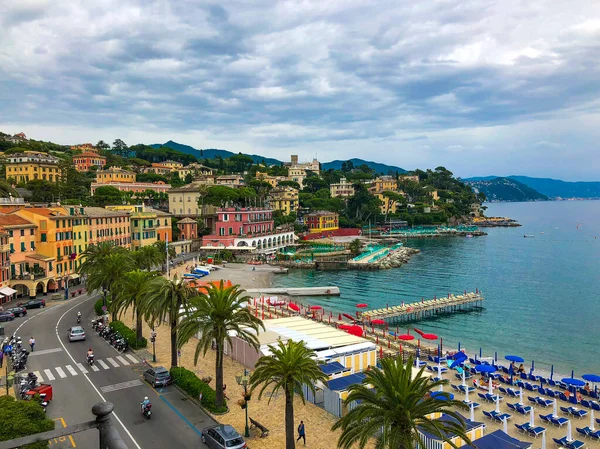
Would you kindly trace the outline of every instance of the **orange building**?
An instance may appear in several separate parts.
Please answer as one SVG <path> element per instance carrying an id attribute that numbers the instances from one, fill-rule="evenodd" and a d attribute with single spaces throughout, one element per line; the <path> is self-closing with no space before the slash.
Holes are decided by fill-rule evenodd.
<path id="1" fill-rule="evenodd" d="M 15 291 L 14 291 L 9 287 L 10 275 L 10 260 L 9 237 L 9 233 L 4 230 L 5 229 L 0 228 L 0 304 L 7 302 Z"/>
<path id="2" fill-rule="evenodd" d="M 171 215 L 167 213 L 154 209 L 148 208 L 148 210 L 156 214 L 157 230 L 157 241 L 165 241 L 172 242 L 173 240 L 172 232 Z"/>
<path id="3" fill-rule="evenodd" d="M 180 232 L 179 240 L 187 240 L 196 239 L 198 235 L 198 225 L 196 221 L 188 217 L 187 217 L 177 222 L 177 226 Z"/>
<path id="4" fill-rule="evenodd" d="M 96 245 L 100 243 L 109 241 L 114 243 L 116 246 L 120 246 L 129 249 L 131 248 L 131 235 L 130 212 L 119 210 L 109 210 L 98 207 L 85 207 L 84 212 L 88 219 L 88 244 Z"/>
<path id="5" fill-rule="evenodd" d="M 104 167 L 106 164 L 106 158 L 94 152 L 85 152 L 78 155 L 73 156 L 72 159 L 76 170 L 80 172 L 86 172 L 90 170 L 93 166 L 100 168 Z"/>

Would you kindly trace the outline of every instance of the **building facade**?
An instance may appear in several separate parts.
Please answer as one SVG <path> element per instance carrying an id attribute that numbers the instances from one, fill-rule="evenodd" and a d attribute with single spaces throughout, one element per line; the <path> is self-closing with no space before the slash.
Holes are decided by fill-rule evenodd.
<path id="1" fill-rule="evenodd" d="M 165 176 L 169 176 L 170 174 L 173 170 L 170 168 L 165 166 L 158 163 L 152 163 L 150 167 L 146 167 L 142 169 L 142 173 L 153 173 L 159 175 Z"/>
<path id="2" fill-rule="evenodd" d="M 120 191 L 127 192 L 142 193 L 148 190 L 151 190 L 160 193 L 167 193 L 171 186 L 161 181 L 155 183 L 135 182 L 131 183 L 127 182 L 126 183 L 116 182 L 104 183 L 100 184 L 95 182 L 91 184 L 91 195 L 93 196 L 95 192 L 98 188 L 103 187 L 110 186 L 116 188 Z"/>
<path id="3" fill-rule="evenodd" d="M 288 215 L 293 212 L 295 213 L 298 209 L 299 205 L 299 191 L 293 187 L 287 186 L 277 187 L 269 191 L 268 202 L 268 207 L 277 211 L 281 211 L 284 215 Z"/>
<path id="4" fill-rule="evenodd" d="M 400 175 L 399 177 L 399 181 L 401 182 L 406 181 L 410 181 L 414 182 L 419 183 L 419 176 L 417 175 Z"/>
<path id="5" fill-rule="evenodd" d="M 72 156 L 73 163 L 77 171 L 81 172 L 85 172 L 89 171 L 92 167 L 96 167 L 100 169 L 106 165 L 106 158 L 94 152 L 85 152 L 80 154 Z"/>
<path id="6" fill-rule="evenodd" d="M 269 173 L 258 172 L 257 170 L 256 175 L 256 179 L 261 181 L 266 182 L 272 186 L 274 188 L 282 181 L 286 180 L 286 178 L 282 176 L 271 176 L 267 174 Z"/>
<path id="7" fill-rule="evenodd" d="M 85 144 L 75 145 L 70 147 L 70 150 L 76 152 L 85 153 L 89 152 L 96 153 L 97 151 L 96 147 L 95 147 L 90 143 L 83 143 Z"/>
<path id="8" fill-rule="evenodd" d="M 116 205 L 112 206 L 106 206 L 107 210 L 118 212 L 129 212 L 131 235 L 131 248 L 136 249 L 144 246 L 151 245 L 160 240 L 172 242 L 171 215 L 163 212 L 148 208 L 143 205 Z"/>
<path id="9" fill-rule="evenodd" d="M 109 184 L 118 183 L 122 184 L 129 183 L 135 183 L 136 179 L 135 173 L 131 171 L 125 170 L 119 167 L 111 167 L 105 170 L 101 170 L 97 171 L 96 176 L 96 184 Z"/>
<path id="10" fill-rule="evenodd" d="M 7 302 L 9 298 L 12 294 L 9 286 L 10 282 L 10 260 L 9 237 L 9 233 L 0 227 L 0 304 Z"/>
<path id="11" fill-rule="evenodd" d="M 44 180 L 52 182 L 58 182 L 62 176 L 62 172 L 59 164 L 60 160 L 56 157 L 52 156 L 48 154 L 30 151 L 26 151 L 23 153 L 18 153 L 10 155 L 6 158 L 4 163 L 6 168 L 6 178 L 15 182 L 28 182 L 34 180 Z"/>
<path id="12" fill-rule="evenodd" d="M 127 249 L 131 249 L 131 234 L 130 213 L 126 211 L 114 210 L 109 210 L 98 207 L 84 207 L 85 214 L 88 218 L 88 244 L 98 245 L 99 243 L 110 242 Z"/>
<path id="13" fill-rule="evenodd" d="M 177 226 L 180 233 L 179 236 L 179 240 L 192 240 L 198 238 L 198 223 L 194 220 L 188 217 L 185 218 L 177 222 Z"/>
<path id="14" fill-rule="evenodd" d="M 339 214 L 334 212 L 324 211 L 318 211 L 305 215 L 304 220 L 305 225 L 308 227 L 310 233 L 317 233 L 329 231 L 333 231 L 339 229 Z"/>
<path id="15" fill-rule="evenodd" d="M 345 198 L 353 196 L 355 194 L 355 190 L 353 184 L 347 181 L 346 178 L 342 177 L 339 183 L 331 184 L 330 187 L 330 191 L 331 197 L 341 197 Z"/>
<path id="16" fill-rule="evenodd" d="M 374 193 L 379 193 L 385 191 L 395 191 L 399 188 L 396 179 L 391 176 L 382 176 L 377 178 L 373 181 L 372 186 L 370 190 Z"/>
<path id="17" fill-rule="evenodd" d="M 224 175 L 215 177 L 215 185 L 223 185 L 231 187 L 239 187 L 245 185 L 244 177 L 240 175 Z"/>

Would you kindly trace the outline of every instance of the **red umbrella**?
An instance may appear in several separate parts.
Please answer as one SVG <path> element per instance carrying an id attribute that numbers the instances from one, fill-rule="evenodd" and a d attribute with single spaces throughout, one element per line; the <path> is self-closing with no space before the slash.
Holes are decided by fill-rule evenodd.
<path id="1" fill-rule="evenodd" d="M 345 316 L 344 317 L 354 322 L 355 320 L 356 319 L 352 316 L 348 314 L 345 313 L 341 315 Z"/>
<path id="2" fill-rule="evenodd" d="M 299 306 L 293 303 L 289 303 L 288 306 L 291 309 L 297 312 L 301 310 L 300 309 Z"/>
<path id="3" fill-rule="evenodd" d="M 383 358 L 383 347 L 380 347 L 380 358 Z"/>
<path id="4" fill-rule="evenodd" d="M 363 330 L 360 326 L 354 325 L 355 326 L 350 326 L 349 330 L 348 328 L 347 331 L 348 333 L 355 336 L 362 337 L 363 335 Z"/>
<path id="5" fill-rule="evenodd" d="M 414 328 L 414 331 L 418 333 L 418 334 L 422 336 L 423 335 L 423 331 L 420 330 L 416 328 Z"/>
<path id="6" fill-rule="evenodd" d="M 348 330 L 354 327 L 353 325 L 343 324 L 338 326 L 338 329 L 344 330 Z"/>
<path id="7" fill-rule="evenodd" d="M 414 339 L 414 336 L 406 334 L 402 334 L 404 335 L 399 335 L 398 338 L 405 341 L 410 341 Z"/>
<path id="8" fill-rule="evenodd" d="M 357 304 L 356 307 L 359 308 L 365 308 L 369 306 L 365 303 L 359 303 L 361 304 Z"/>
<path id="9" fill-rule="evenodd" d="M 376 319 L 371 321 L 371 324 L 378 325 L 384 325 L 385 323 L 385 321 L 381 319 Z"/>
<path id="10" fill-rule="evenodd" d="M 434 334 L 426 333 L 421 334 L 421 336 L 427 340 L 434 340 L 438 339 L 438 336 Z"/>
<path id="11" fill-rule="evenodd" d="M 321 310 L 322 308 L 322 306 L 314 305 L 316 306 L 312 306 L 311 305 L 310 310 Z"/>

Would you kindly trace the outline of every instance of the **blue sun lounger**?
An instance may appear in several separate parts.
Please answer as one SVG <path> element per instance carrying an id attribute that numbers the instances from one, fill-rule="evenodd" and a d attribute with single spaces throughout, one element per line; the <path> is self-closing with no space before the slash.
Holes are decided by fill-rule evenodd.
<path id="1" fill-rule="evenodd" d="M 562 446 L 564 447 L 567 443 L 567 438 L 566 436 L 559 439 L 555 438 L 553 438 L 553 440 L 558 446 Z"/>
<path id="2" fill-rule="evenodd" d="M 491 414 L 494 420 L 501 423 L 506 419 L 507 420 L 511 419 L 512 415 L 511 415 L 507 413 L 498 413 L 494 411 L 490 413 Z"/>
<path id="3" fill-rule="evenodd" d="M 516 411 L 524 415 L 529 414 L 532 408 L 531 406 L 522 406 L 517 404 L 516 409 Z"/>
<path id="4" fill-rule="evenodd" d="M 591 429 L 588 427 L 581 428 L 577 427 L 576 426 L 576 431 L 581 435 L 585 437 L 589 437 L 591 433 L 593 433 Z"/>
<path id="5" fill-rule="evenodd" d="M 570 421 L 566 418 L 562 417 L 555 417 L 551 416 L 550 421 L 552 424 L 558 427 L 561 427 L 569 422 Z"/>
<path id="6" fill-rule="evenodd" d="M 533 427 L 529 426 L 528 426 L 526 430 L 527 433 L 535 438 L 541 434 L 545 432 L 546 429 L 544 427 L 538 426 Z"/>
<path id="7" fill-rule="evenodd" d="M 582 449 L 585 445 L 585 443 L 581 441 L 577 440 L 572 440 L 574 441 L 567 441 L 565 445 L 566 448 L 569 449 Z"/>
<path id="8" fill-rule="evenodd" d="M 546 399 L 539 397 L 534 398 L 536 399 L 537 404 L 543 407 L 548 407 L 553 404 L 553 401 L 548 399 Z"/>
<path id="9" fill-rule="evenodd" d="M 526 433 L 530 426 L 530 423 L 520 424 L 515 423 L 514 425 L 520 432 L 525 433 Z"/>
<path id="10" fill-rule="evenodd" d="M 551 424 L 551 423 L 550 419 L 552 418 L 552 414 L 542 415 L 541 413 L 539 416 L 541 420 L 549 424 Z"/>

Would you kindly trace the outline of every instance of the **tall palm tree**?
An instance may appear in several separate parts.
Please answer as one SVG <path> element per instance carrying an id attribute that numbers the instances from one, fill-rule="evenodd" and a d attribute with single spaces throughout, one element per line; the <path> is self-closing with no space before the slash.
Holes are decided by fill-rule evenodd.
<path id="1" fill-rule="evenodd" d="M 297 393 L 305 404 L 305 399 L 302 387 L 306 384 L 315 394 L 315 382 L 320 381 L 326 381 L 327 377 L 319 367 L 315 359 L 316 355 L 303 341 L 297 342 L 289 339 L 285 344 L 280 340 L 276 346 L 269 345 L 271 355 L 262 357 L 258 360 L 251 378 L 252 389 L 262 386 L 259 392 L 259 400 L 267 388 L 271 386 L 273 394 L 282 389 L 285 393 L 285 419 L 286 449 L 295 449 L 294 428 L 294 409 L 293 400 Z"/>
<path id="2" fill-rule="evenodd" d="M 167 272 L 166 266 L 167 260 L 167 242 L 162 240 L 161 240 L 154 243 L 153 246 L 157 249 L 159 256 L 159 262 L 163 267 L 163 272 Z M 169 260 L 173 260 L 176 256 L 175 248 L 172 246 L 168 246 L 168 252 Z"/>
<path id="3" fill-rule="evenodd" d="M 104 242 L 101 242 L 95 245 L 89 245 L 82 254 L 83 261 L 78 270 L 80 274 L 85 274 L 89 275 L 93 268 L 98 265 L 101 259 L 114 252 L 125 252 L 124 248 L 117 246 L 111 241 Z"/>
<path id="4" fill-rule="evenodd" d="M 453 434 L 460 437 L 469 445 L 470 441 L 466 433 L 464 418 L 454 410 L 459 407 L 464 408 L 464 404 L 456 400 L 440 400 L 431 397 L 430 393 L 439 389 L 440 385 L 447 385 L 448 381 L 442 380 L 433 382 L 423 375 L 424 368 L 412 376 L 413 359 L 409 359 L 405 365 L 401 359 L 387 359 L 381 359 L 381 369 L 373 368 L 365 373 L 366 377 L 361 384 L 352 385 L 345 404 L 357 401 L 357 405 L 338 421 L 332 428 L 343 430 L 338 442 L 339 449 L 348 449 L 352 447 L 364 448 L 372 437 L 377 439 L 377 449 L 411 449 L 417 446 L 426 447 L 419 433 L 419 428 L 448 442 L 453 447 L 459 447 L 448 440 L 447 434 Z M 437 421 L 429 417 L 432 413 L 444 413 L 455 420 Z"/>
<path id="5" fill-rule="evenodd" d="M 197 364 L 200 353 L 205 354 L 211 348 L 214 340 L 216 344 L 215 383 L 216 395 L 215 405 L 220 406 L 224 405 L 223 377 L 223 363 L 225 343 L 233 344 L 229 333 L 234 333 L 240 339 L 244 340 L 253 347 L 258 349 L 259 345 L 257 337 L 259 328 L 265 329 L 262 321 L 253 315 L 249 309 L 243 306 L 248 300 L 239 285 L 225 287 L 222 280 L 218 285 L 208 285 L 193 302 L 194 311 L 182 318 L 180 325 L 179 347 L 183 346 L 192 336 L 199 335 L 199 339 L 195 351 L 194 364 Z"/>
<path id="6" fill-rule="evenodd" d="M 178 342 L 178 318 L 182 315 L 186 315 L 192 306 L 193 299 L 198 296 L 198 292 L 181 279 L 176 276 L 173 280 L 169 280 L 161 276 L 153 279 L 148 286 L 148 292 L 143 309 L 144 317 L 148 320 L 160 323 L 168 319 L 170 324 L 171 350 L 171 366 L 177 366 L 178 362 L 177 358 Z"/>
<path id="7" fill-rule="evenodd" d="M 162 256 L 154 245 L 147 245 L 149 246 L 144 246 L 137 249 L 131 254 L 135 262 L 136 266 L 140 269 L 150 271 L 154 267 L 161 264 L 162 260 Z"/>
<path id="8" fill-rule="evenodd" d="M 105 304 L 106 306 L 106 291 L 113 293 L 113 287 L 124 274 L 134 269 L 134 264 L 128 252 L 122 251 L 116 251 L 99 258 L 98 262 L 93 264 L 90 268 L 85 270 L 88 274 L 87 286 L 89 291 L 93 291 L 98 289 L 102 289 L 104 293 Z"/>
<path id="9" fill-rule="evenodd" d="M 137 269 L 126 273 L 119 279 L 116 285 L 116 293 L 113 297 L 113 301 L 111 305 L 112 312 L 118 316 L 131 307 L 136 320 L 136 340 L 141 340 L 143 336 L 142 329 L 142 315 L 144 308 L 146 296 L 148 292 L 148 286 L 149 282 L 156 274 Z"/>

